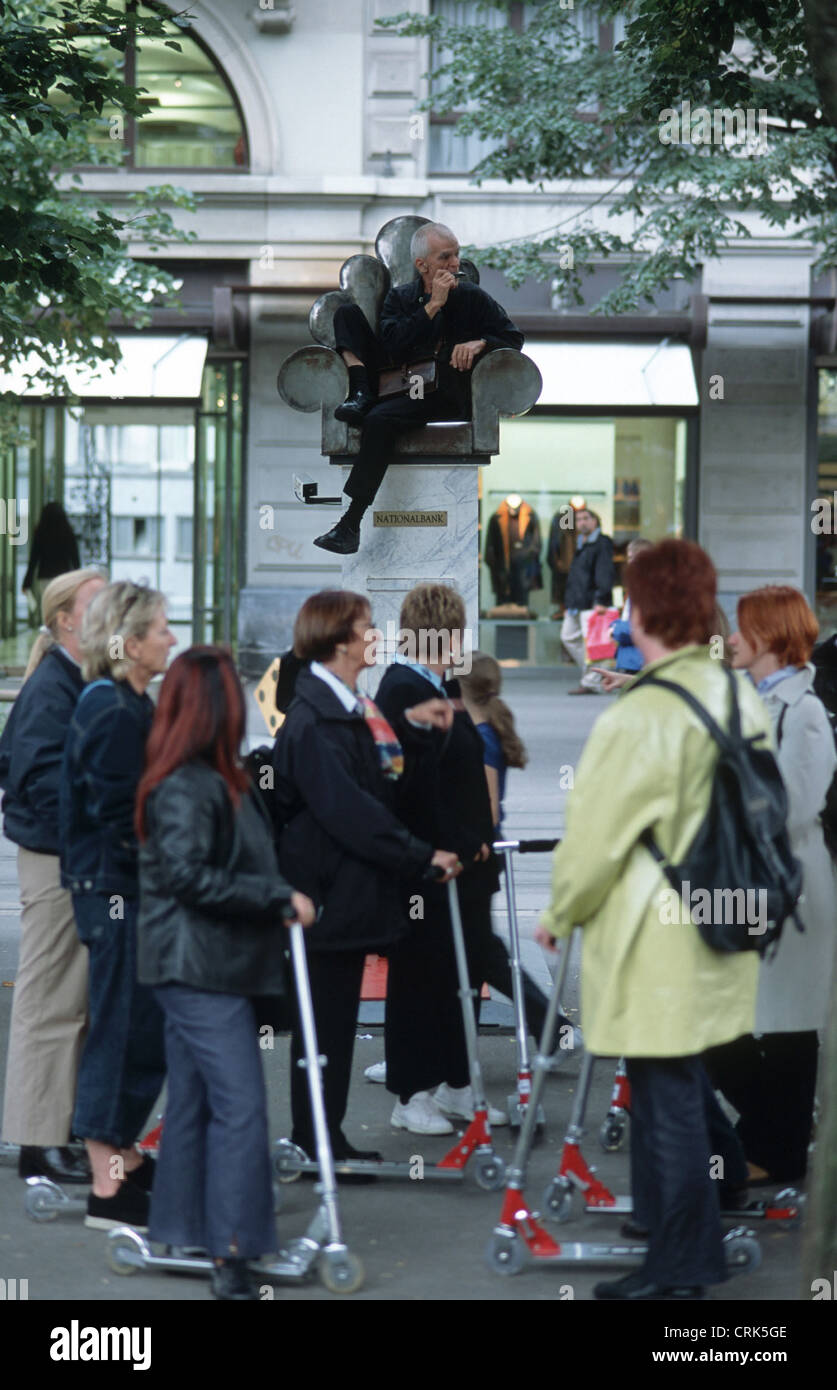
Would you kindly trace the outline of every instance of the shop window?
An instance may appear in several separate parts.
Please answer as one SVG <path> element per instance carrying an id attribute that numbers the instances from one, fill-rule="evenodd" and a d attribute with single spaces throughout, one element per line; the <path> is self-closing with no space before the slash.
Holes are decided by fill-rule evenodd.
<path id="1" fill-rule="evenodd" d="M 527 419 L 501 421 L 501 452 L 481 476 L 480 529 L 480 648 L 511 664 L 556 665 L 563 661 L 560 634 L 566 576 L 574 551 L 573 504 L 583 504 L 600 516 L 604 533 L 613 539 L 618 579 L 625 564 L 628 543 L 639 535 L 652 541 L 684 534 L 687 420 L 674 415 L 580 418 L 531 414 Z"/>
<path id="2" fill-rule="evenodd" d="M 78 39 L 79 44 L 96 50 L 102 61 L 120 72 L 126 82 L 144 89 L 141 99 L 145 111 L 141 119 L 124 118 L 116 111 L 104 109 L 100 145 L 104 158 L 116 148 L 122 156 L 117 167 L 186 169 L 201 168 L 226 171 L 247 169 L 249 161 L 246 132 L 234 91 L 216 60 L 193 34 L 168 21 L 164 37 L 142 38 L 129 44 L 124 56 L 92 39 Z M 50 94 L 50 101 L 59 106 L 68 99 L 56 88 Z M 127 0 L 130 9 L 146 14 L 149 7 Z M 178 43 L 180 52 L 165 46 L 168 40 Z"/>
<path id="3" fill-rule="evenodd" d="M 811 509 L 811 525 L 814 535 L 816 574 L 816 589 L 815 608 L 822 638 L 837 631 L 837 519 L 837 367 L 819 370 L 818 425 L 817 505 Z"/>

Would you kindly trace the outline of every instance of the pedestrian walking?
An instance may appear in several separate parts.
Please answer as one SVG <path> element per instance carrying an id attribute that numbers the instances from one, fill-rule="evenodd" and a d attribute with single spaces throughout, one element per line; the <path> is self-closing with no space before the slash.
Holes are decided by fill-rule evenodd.
<path id="1" fill-rule="evenodd" d="M 600 693 L 601 685 L 601 672 L 587 662 L 584 625 L 585 617 L 590 611 L 604 613 L 611 604 L 613 587 L 616 581 L 612 539 L 602 534 L 600 517 L 588 508 L 580 507 L 574 513 L 575 529 L 578 537 L 575 554 L 570 567 L 564 595 L 565 614 L 561 630 L 561 642 L 582 672 L 579 685 L 568 693 L 575 695 Z"/>

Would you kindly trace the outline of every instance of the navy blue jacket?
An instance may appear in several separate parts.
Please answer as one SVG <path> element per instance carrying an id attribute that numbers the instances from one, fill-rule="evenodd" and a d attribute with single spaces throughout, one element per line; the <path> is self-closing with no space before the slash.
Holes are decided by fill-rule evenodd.
<path id="1" fill-rule="evenodd" d="M 83 691 L 72 718 L 65 749 L 60 798 L 59 825 L 62 883 L 75 893 L 102 893 L 136 897 L 138 893 L 138 844 L 134 830 L 135 797 L 144 762 L 145 745 L 155 709 L 148 694 L 138 695 L 128 681 L 95 680 Z"/>
<path id="2" fill-rule="evenodd" d="M 56 645 L 49 649 L 38 666 L 23 686 L 12 708 L 0 741 L 0 784 L 6 791 L 2 804 L 5 837 L 26 849 L 40 853 L 57 855 L 59 848 L 59 789 L 64 748 L 73 711 L 84 683 L 80 667 Z"/>
<path id="3" fill-rule="evenodd" d="M 613 560 L 613 543 L 611 538 L 601 534 L 593 541 L 586 541 L 582 547 L 578 548 L 572 561 L 567 580 L 564 598 L 565 608 L 581 611 L 587 610 L 599 605 L 610 606 L 612 599 L 612 588 L 617 578 Z"/>
<path id="4" fill-rule="evenodd" d="M 400 878 L 417 878 L 432 858 L 433 846 L 413 834 L 397 819 L 391 807 L 393 784 L 385 779 L 369 724 L 361 714 L 348 711 L 325 682 L 305 668 L 298 674 L 295 697 L 274 745 L 273 764 L 276 772 L 274 820 L 280 828 L 279 866 L 286 879 L 313 900 L 321 912 L 315 925 L 306 932 L 308 947 L 315 950 L 365 950 L 384 953 L 389 945 L 407 932 L 407 922 L 400 903 Z"/>

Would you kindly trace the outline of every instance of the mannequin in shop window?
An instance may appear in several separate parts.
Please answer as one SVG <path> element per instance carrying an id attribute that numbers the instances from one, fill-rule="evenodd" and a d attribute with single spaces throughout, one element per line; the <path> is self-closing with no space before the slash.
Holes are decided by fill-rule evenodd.
<path id="1" fill-rule="evenodd" d="M 574 524 L 575 503 L 569 505 L 565 504 L 554 514 L 551 522 L 546 554 L 546 560 L 551 572 L 551 597 L 556 610 L 551 614 L 554 619 L 562 618 L 564 610 L 564 599 L 568 575 L 577 549 L 577 537 Z"/>
<path id="2" fill-rule="evenodd" d="M 490 572 L 497 605 L 510 603 L 528 608 L 530 591 L 544 588 L 540 560 L 541 536 L 538 518 L 532 507 L 517 494 L 509 494 L 490 518 L 488 524 L 484 558 Z"/>

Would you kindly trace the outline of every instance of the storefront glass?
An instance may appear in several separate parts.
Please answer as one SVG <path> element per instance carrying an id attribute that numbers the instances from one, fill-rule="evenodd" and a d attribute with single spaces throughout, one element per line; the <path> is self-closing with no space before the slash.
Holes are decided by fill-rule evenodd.
<path id="1" fill-rule="evenodd" d="M 819 391 L 818 400 L 818 443 L 817 502 L 813 508 L 811 524 L 814 535 L 816 562 L 816 587 L 815 610 L 820 626 L 820 637 L 824 638 L 837 631 L 837 512 L 837 368 L 821 368 L 818 374 Z"/>
<path id="2" fill-rule="evenodd" d="M 617 573 L 621 573 L 629 540 L 641 536 L 651 540 L 684 535 L 687 419 L 675 416 L 576 418 L 537 415 L 501 422 L 501 454 L 482 472 L 480 514 L 481 581 L 479 646 L 509 664 L 555 665 L 563 661 L 560 632 L 566 572 L 574 546 L 571 503 L 581 501 L 601 517 L 603 532 L 614 540 Z M 514 538 L 499 510 L 510 497 L 512 509 L 519 498 L 532 515 L 520 508 L 518 531 L 525 531 L 516 559 L 512 552 Z M 504 529 L 510 536 L 508 553 L 505 548 Z"/>

